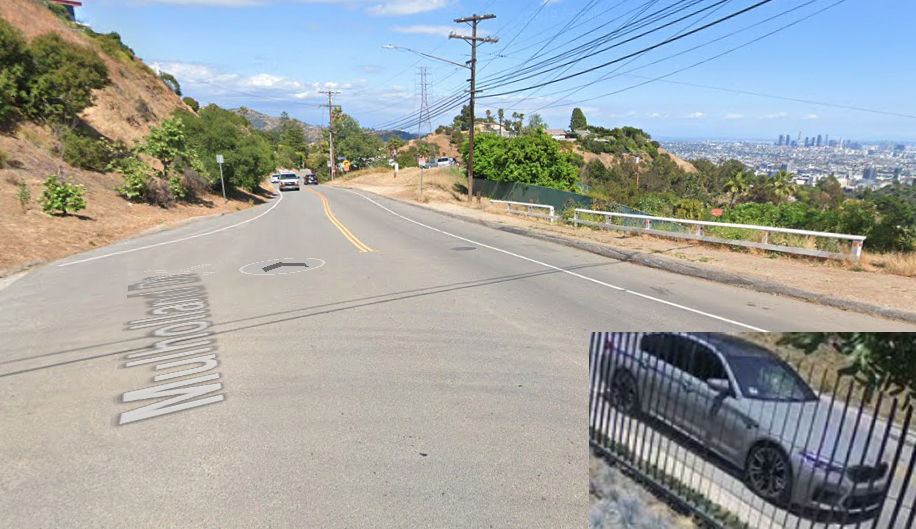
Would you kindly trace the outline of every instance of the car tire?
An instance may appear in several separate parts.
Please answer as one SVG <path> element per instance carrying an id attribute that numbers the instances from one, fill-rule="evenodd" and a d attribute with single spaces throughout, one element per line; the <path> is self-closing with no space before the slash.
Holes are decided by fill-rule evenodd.
<path id="1" fill-rule="evenodd" d="M 608 390 L 608 395 L 611 405 L 624 414 L 634 416 L 638 415 L 640 409 L 638 388 L 636 380 L 629 372 L 622 370 L 618 370 L 612 378 L 610 387 Z"/>
<path id="2" fill-rule="evenodd" d="M 793 473 L 790 461 L 784 450 L 776 444 L 764 442 L 753 446 L 748 453 L 744 469 L 744 480 L 747 486 L 756 494 L 762 498 L 778 506 L 788 506 L 791 498 L 793 483 Z"/>

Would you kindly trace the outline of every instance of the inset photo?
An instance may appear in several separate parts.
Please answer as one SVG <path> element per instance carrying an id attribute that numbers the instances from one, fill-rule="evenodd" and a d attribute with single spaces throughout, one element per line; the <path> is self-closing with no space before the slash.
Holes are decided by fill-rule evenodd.
<path id="1" fill-rule="evenodd" d="M 914 390 L 916 386 L 916 333 L 821 332 L 769 333 L 595 332 L 591 334 L 589 397 L 590 528 L 631 527 L 706 527 L 747 529 L 912 528 L 916 519 L 916 428 L 913 423 Z"/>

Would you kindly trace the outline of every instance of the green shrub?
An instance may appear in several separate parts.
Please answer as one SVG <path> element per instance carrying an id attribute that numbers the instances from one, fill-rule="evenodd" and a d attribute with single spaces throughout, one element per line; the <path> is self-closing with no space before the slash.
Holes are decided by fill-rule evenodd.
<path id="1" fill-rule="evenodd" d="M 46 34 L 33 39 L 29 47 L 35 72 L 29 79 L 27 85 L 28 112 L 32 118 L 48 121 L 74 120 L 80 112 L 92 105 L 92 96 L 93 90 L 104 88 L 111 83 L 106 66 L 96 53 L 90 49 L 65 40 L 56 34 Z"/>
<path id="2" fill-rule="evenodd" d="M 196 112 L 199 112 L 200 108 L 200 106 L 199 102 L 194 99 L 190 97 L 184 97 L 182 100 L 183 102 Z"/>
<path id="3" fill-rule="evenodd" d="M 135 201 L 149 199 L 149 186 L 151 178 L 152 170 L 144 161 L 134 155 L 131 155 L 126 157 L 116 160 L 109 165 L 108 170 L 119 172 L 122 176 L 124 183 L 115 189 L 128 200 Z"/>
<path id="4" fill-rule="evenodd" d="M 86 205 L 84 194 L 85 190 L 84 186 L 72 184 L 61 180 L 56 176 L 52 175 L 47 178 L 44 185 L 45 187 L 40 202 L 45 213 L 67 215 L 68 213 L 85 209 Z"/>
<path id="5" fill-rule="evenodd" d="M 9 159 L 9 155 L 6 152 L 6 151 L 1 148 L 0 149 L 0 169 L 1 169 L 5 168 L 7 164 Z"/>
<path id="6" fill-rule="evenodd" d="M 27 183 L 24 178 L 20 178 L 20 179 L 17 185 L 17 191 L 16 195 L 19 202 L 23 210 L 23 212 L 27 211 L 29 204 L 31 200 L 31 193 Z"/>
<path id="7" fill-rule="evenodd" d="M 75 167 L 104 173 L 111 161 L 111 151 L 106 140 L 92 138 L 71 132 L 64 135 L 63 140 L 62 156 L 65 162 Z"/>
<path id="8" fill-rule="evenodd" d="M 20 113 L 24 100 L 26 86 L 31 60 L 24 36 L 19 29 L 0 17 L 0 125 L 8 125 L 20 117 Z"/>

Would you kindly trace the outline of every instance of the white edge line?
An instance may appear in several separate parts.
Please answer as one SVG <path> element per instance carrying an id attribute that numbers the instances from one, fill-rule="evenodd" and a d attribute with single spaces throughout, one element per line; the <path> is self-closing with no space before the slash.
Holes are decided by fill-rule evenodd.
<path id="1" fill-rule="evenodd" d="M 619 291 L 630 294 L 686 311 L 759 332 L 768 332 L 762 329 L 730 319 L 681 305 L 604 282 L 530 258 L 449 233 L 408 218 L 393 211 L 368 197 L 351 190 L 342 188 L 369 201 L 388 212 L 407 221 L 454 238 L 537 264 L 544 267 L 557 271 Z"/>
<path id="2" fill-rule="evenodd" d="M 279 199 L 266 211 L 250 219 L 222 228 L 208 232 L 178 239 L 141 247 L 129 249 L 66 263 L 60 264 L 56 266 L 63 267 L 83 263 L 114 256 L 171 244 L 188 240 L 209 235 L 237 227 L 257 219 L 271 212 L 282 200 L 283 194 L 281 193 Z"/>

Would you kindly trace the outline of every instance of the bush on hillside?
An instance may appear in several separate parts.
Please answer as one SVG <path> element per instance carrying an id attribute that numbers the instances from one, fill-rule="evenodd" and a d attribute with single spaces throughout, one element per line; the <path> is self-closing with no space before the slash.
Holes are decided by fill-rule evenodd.
<path id="1" fill-rule="evenodd" d="M 101 89 L 111 83 L 105 63 L 92 50 L 65 40 L 55 34 L 47 34 L 34 38 L 29 47 L 33 70 L 27 82 L 27 111 L 32 118 L 47 121 L 74 121 L 79 113 L 92 105 L 93 90 Z"/>
<path id="2" fill-rule="evenodd" d="M 1 148 L 0 149 L 0 169 L 2 169 L 6 167 L 9 159 L 9 156 L 7 152 Z"/>
<path id="3" fill-rule="evenodd" d="M 199 112 L 200 108 L 199 102 L 194 99 L 190 97 L 185 97 L 181 100 L 195 112 Z"/>
<path id="4" fill-rule="evenodd" d="M 40 202 L 44 211 L 49 214 L 57 214 L 66 215 L 70 212 L 73 212 L 85 209 L 86 205 L 85 196 L 85 186 L 72 184 L 61 180 L 56 176 L 51 175 L 47 178 Z"/>
<path id="5" fill-rule="evenodd" d="M 0 67 L 0 110 L 0 126 L 8 126 L 21 117 L 20 113 L 25 99 L 26 87 L 31 61 L 24 35 L 16 27 L 0 17 Z"/>
<path id="6" fill-rule="evenodd" d="M 97 139 L 70 131 L 63 136 L 63 143 L 61 154 L 64 161 L 74 167 L 100 172 L 106 171 L 112 159 L 111 150 L 107 141 L 101 138 Z"/>
<path id="7" fill-rule="evenodd" d="M 212 104 L 202 108 L 197 116 L 185 110 L 177 110 L 172 117 L 182 123 L 188 149 L 196 153 L 201 167 L 196 171 L 202 176 L 209 177 L 214 188 L 218 188 L 220 184 L 219 178 L 220 170 L 216 161 L 216 155 L 223 154 L 225 161 L 222 170 L 228 188 L 242 188 L 253 192 L 258 188 L 264 177 L 272 172 L 276 166 L 276 156 L 264 135 L 257 133 L 246 118 Z M 319 161 L 315 161 L 317 169 L 323 167 Z"/>
<path id="8" fill-rule="evenodd" d="M 558 142 L 541 131 L 513 138 L 505 138 L 496 134 L 486 133 L 475 136 L 474 172 L 477 177 L 498 181 L 506 181 L 537 185 L 562 190 L 574 190 L 578 181 L 578 169 L 574 164 L 571 154 L 559 150 Z M 467 159 L 469 147 L 466 141 L 461 148 L 462 156 Z"/>

